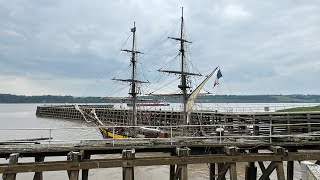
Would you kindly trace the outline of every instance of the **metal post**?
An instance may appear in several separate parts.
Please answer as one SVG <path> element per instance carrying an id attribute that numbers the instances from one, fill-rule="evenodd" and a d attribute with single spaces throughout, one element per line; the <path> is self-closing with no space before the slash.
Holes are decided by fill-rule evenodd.
<path id="1" fill-rule="evenodd" d="M 172 139 L 173 135 L 172 134 L 173 130 L 172 132 L 172 126 L 170 126 L 170 138 L 171 146 L 173 144 Z"/>
<path id="2" fill-rule="evenodd" d="M 220 129 L 219 133 L 220 139 L 219 143 L 221 144 L 222 142 L 222 140 L 221 135 L 222 137 L 221 133 L 221 129 L 222 129 L 220 124 Z"/>
<path id="3" fill-rule="evenodd" d="M 269 127 L 269 131 L 270 129 L 269 136 L 269 142 L 272 143 L 272 124 L 270 122 Z"/>
<path id="4" fill-rule="evenodd" d="M 51 143 L 51 133 L 52 129 L 49 129 L 49 146 Z"/>
<path id="5" fill-rule="evenodd" d="M 115 137 L 114 133 L 115 135 L 115 127 L 113 127 L 113 147 L 115 144 L 115 140 L 114 135 Z"/>

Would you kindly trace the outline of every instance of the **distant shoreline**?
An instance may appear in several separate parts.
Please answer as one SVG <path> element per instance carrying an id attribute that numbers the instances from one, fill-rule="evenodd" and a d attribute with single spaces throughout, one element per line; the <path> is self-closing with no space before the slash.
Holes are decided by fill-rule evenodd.
<path id="1" fill-rule="evenodd" d="M 213 95 L 208 95 L 206 96 L 201 96 L 195 101 L 201 103 L 320 103 L 320 95 Z M 72 103 L 112 103 L 112 101 L 104 100 L 100 97 L 85 97 L 63 96 L 46 95 L 40 96 L 28 96 L 20 95 L 4 94 L 0 94 L 0 103 Z M 165 99 L 154 96 L 147 96 L 150 98 L 168 102 L 169 103 L 180 103 L 181 101 L 179 97 L 170 97 Z"/>
<path id="2" fill-rule="evenodd" d="M 286 109 L 276 111 L 278 112 L 297 112 L 312 111 L 320 111 L 320 106 L 315 106 L 311 107 L 300 107 Z"/>

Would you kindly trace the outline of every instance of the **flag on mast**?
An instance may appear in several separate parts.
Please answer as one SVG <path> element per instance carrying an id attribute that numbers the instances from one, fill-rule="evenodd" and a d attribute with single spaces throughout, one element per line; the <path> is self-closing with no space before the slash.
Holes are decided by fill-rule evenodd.
<path id="1" fill-rule="evenodd" d="M 217 73 L 217 76 L 214 83 L 214 87 L 213 88 L 218 85 L 219 85 L 219 81 L 218 80 L 223 76 L 220 69 L 219 69 Z"/>

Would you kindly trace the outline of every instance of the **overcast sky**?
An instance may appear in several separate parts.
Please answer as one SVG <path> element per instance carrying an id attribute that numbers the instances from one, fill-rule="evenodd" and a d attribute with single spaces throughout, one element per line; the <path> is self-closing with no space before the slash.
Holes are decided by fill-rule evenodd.
<path id="1" fill-rule="evenodd" d="M 44 95 L 48 94 L 82 96 L 105 96 L 113 87 L 114 82 L 110 80 L 124 67 L 128 66 L 130 59 L 128 55 L 119 55 L 120 50 L 130 35 L 130 29 L 135 21 L 137 25 L 137 33 L 138 47 L 141 51 L 148 52 L 139 59 L 151 82 L 157 72 L 148 72 L 162 64 L 161 48 L 156 46 L 164 33 L 176 25 L 179 20 L 181 12 L 180 6 L 184 6 L 187 36 L 192 43 L 188 48 L 192 56 L 192 64 L 201 72 L 205 72 L 219 65 L 223 74 L 218 90 L 212 90 L 217 94 L 320 94 L 320 0 L 269 0 L 265 1 L 249 0 L 201 0 L 197 1 L 187 0 L 120 0 L 116 1 L 106 0 L 92 0 L 88 1 L 76 0 L 0 0 L 0 93 L 7 93 L 25 95 Z M 167 47 L 175 46 L 173 41 Z"/>

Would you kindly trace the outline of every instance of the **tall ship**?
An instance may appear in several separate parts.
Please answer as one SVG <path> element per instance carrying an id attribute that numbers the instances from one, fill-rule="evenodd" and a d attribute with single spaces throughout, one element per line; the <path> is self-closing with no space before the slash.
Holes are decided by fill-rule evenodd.
<path id="1" fill-rule="evenodd" d="M 123 107 L 117 108 L 114 104 L 100 105 L 71 105 L 47 106 L 37 107 L 37 116 L 84 120 L 95 123 L 98 129 L 104 138 L 159 138 L 185 136 L 215 136 L 219 132 L 223 132 L 227 135 L 256 135 L 254 137 L 259 135 L 288 134 L 295 133 L 299 134 L 308 132 L 319 131 L 320 125 L 311 123 L 320 121 L 317 113 L 303 112 L 301 116 L 296 113 L 279 112 L 273 113 L 268 113 L 264 112 L 258 113 L 253 112 L 249 113 L 217 112 L 213 110 L 195 110 L 196 105 L 195 101 L 199 95 L 202 95 L 202 90 L 211 77 L 216 73 L 217 78 L 213 85 L 216 86 L 218 80 L 222 75 L 219 67 L 214 68 L 206 75 L 202 78 L 202 73 L 198 73 L 194 71 L 190 71 L 188 66 L 189 60 L 186 55 L 188 46 L 191 42 L 186 38 L 183 11 L 183 7 L 179 24 L 179 36 L 169 36 L 170 41 L 178 42 L 179 47 L 178 52 L 174 51 L 179 62 L 179 67 L 159 68 L 154 74 L 176 75 L 179 82 L 175 86 L 176 92 L 167 94 L 156 90 L 149 93 L 141 93 L 141 87 L 151 84 L 149 81 L 141 80 L 138 75 L 139 72 L 137 55 L 142 54 L 136 47 L 136 34 L 137 30 L 135 22 L 131 29 L 132 37 L 131 48 L 121 50 L 130 55 L 130 74 L 130 78 L 113 78 L 114 81 L 129 84 L 129 97 L 104 97 L 107 101 L 124 102 L 132 106 L 124 108 Z M 155 97 L 179 97 L 181 101 L 180 109 L 165 109 L 166 105 L 161 102 L 155 102 Z M 203 80 L 195 86 L 192 80 L 196 77 L 199 77 Z M 155 107 L 159 105 L 157 110 L 141 109 L 143 107 Z M 299 122 L 308 122 L 306 125 Z"/>
<path id="2" fill-rule="evenodd" d="M 100 132 L 104 138 L 133 138 L 137 137 L 146 138 L 168 137 L 173 132 L 164 127 L 169 125 L 187 125 L 194 124 L 191 120 L 191 115 L 195 101 L 203 87 L 219 68 L 217 67 L 204 77 L 202 81 L 194 88 L 192 89 L 191 78 L 196 76 L 200 78 L 203 74 L 189 71 L 186 56 L 186 45 L 191 43 L 185 36 L 184 18 L 183 13 L 183 8 L 181 8 L 181 15 L 179 33 L 179 37 L 168 37 L 168 39 L 178 42 L 179 48 L 177 55 L 179 62 L 179 69 L 175 70 L 162 68 L 154 72 L 160 74 L 177 75 L 179 82 L 176 93 L 157 93 L 154 91 L 141 96 L 141 86 L 151 83 L 149 81 L 145 81 L 138 78 L 138 72 L 141 71 L 137 68 L 138 60 L 137 55 L 144 54 L 137 49 L 136 36 L 137 29 L 135 21 L 131 30 L 132 35 L 131 44 L 131 48 L 126 49 L 122 49 L 122 51 L 130 55 L 130 77 L 126 78 L 113 78 L 113 80 L 117 82 L 129 84 L 129 92 L 127 97 L 104 97 L 105 100 L 115 102 L 125 102 L 128 106 L 125 110 L 123 109 L 118 110 L 113 108 L 107 108 L 103 109 L 104 112 L 110 111 L 114 114 L 121 113 L 120 117 L 116 118 L 105 114 L 97 113 L 98 109 L 92 108 L 88 106 L 74 105 L 75 110 L 81 113 L 81 118 L 89 122 L 93 121 L 97 126 Z M 171 112 L 171 122 L 168 122 L 168 119 L 162 119 L 159 115 L 161 112 L 161 108 L 154 112 L 137 110 L 142 107 L 158 107 L 169 106 L 169 104 L 165 102 L 157 100 L 164 97 L 177 97 L 182 100 L 179 112 Z M 180 135 L 187 136 L 194 133 L 187 128 L 180 129 L 175 129 Z M 151 122 L 151 119 L 157 119 L 157 122 Z M 117 126 L 117 128 L 108 128 L 111 126 Z M 37 111 L 37 115 L 41 115 L 41 113 Z M 99 113 L 102 111 L 100 107 Z M 50 117 L 56 116 L 55 114 Z"/>
<path id="3" fill-rule="evenodd" d="M 192 43 L 185 38 L 184 29 L 184 24 L 183 7 L 182 9 L 181 16 L 180 33 L 180 37 L 168 37 L 168 38 L 178 42 L 180 47 L 179 49 L 180 69 L 178 70 L 169 70 L 159 69 L 159 73 L 164 73 L 173 74 L 179 76 L 180 82 L 178 86 L 180 92 L 172 94 L 163 94 L 149 93 L 149 97 L 161 96 L 165 97 L 170 96 L 179 96 L 182 100 L 182 125 L 188 125 L 190 122 L 190 117 L 194 103 L 205 83 L 211 78 L 218 68 L 218 67 L 205 77 L 203 81 L 193 90 L 190 82 L 191 76 L 203 76 L 199 73 L 189 72 L 187 67 L 186 54 L 186 49 L 185 47 L 186 43 Z M 141 85 L 150 82 L 137 79 L 137 55 L 142 53 L 136 49 L 136 31 L 137 29 L 134 22 L 133 28 L 131 28 L 132 36 L 132 44 L 131 49 L 123 49 L 124 52 L 131 54 L 130 66 L 131 68 L 131 77 L 126 79 L 113 78 L 113 80 L 130 84 L 129 97 L 105 97 L 106 100 L 121 101 L 127 101 L 132 108 L 132 113 L 126 124 L 133 127 L 140 126 L 137 122 L 137 108 L 143 106 L 168 106 L 168 103 L 156 102 L 151 98 L 144 98 L 147 96 L 139 97 Z M 137 137 L 165 137 L 169 135 L 160 128 L 162 127 L 156 128 L 143 127 L 133 128 L 118 128 L 116 132 L 103 128 L 104 124 L 96 117 L 93 119 L 97 119 L 96 124 L 101 127 L 99 129 L 103 136 L 104 137 L 114 137 L 118 138 Z M 182 134 L 187 135 L 186 129 L 184 133 Z"/>

